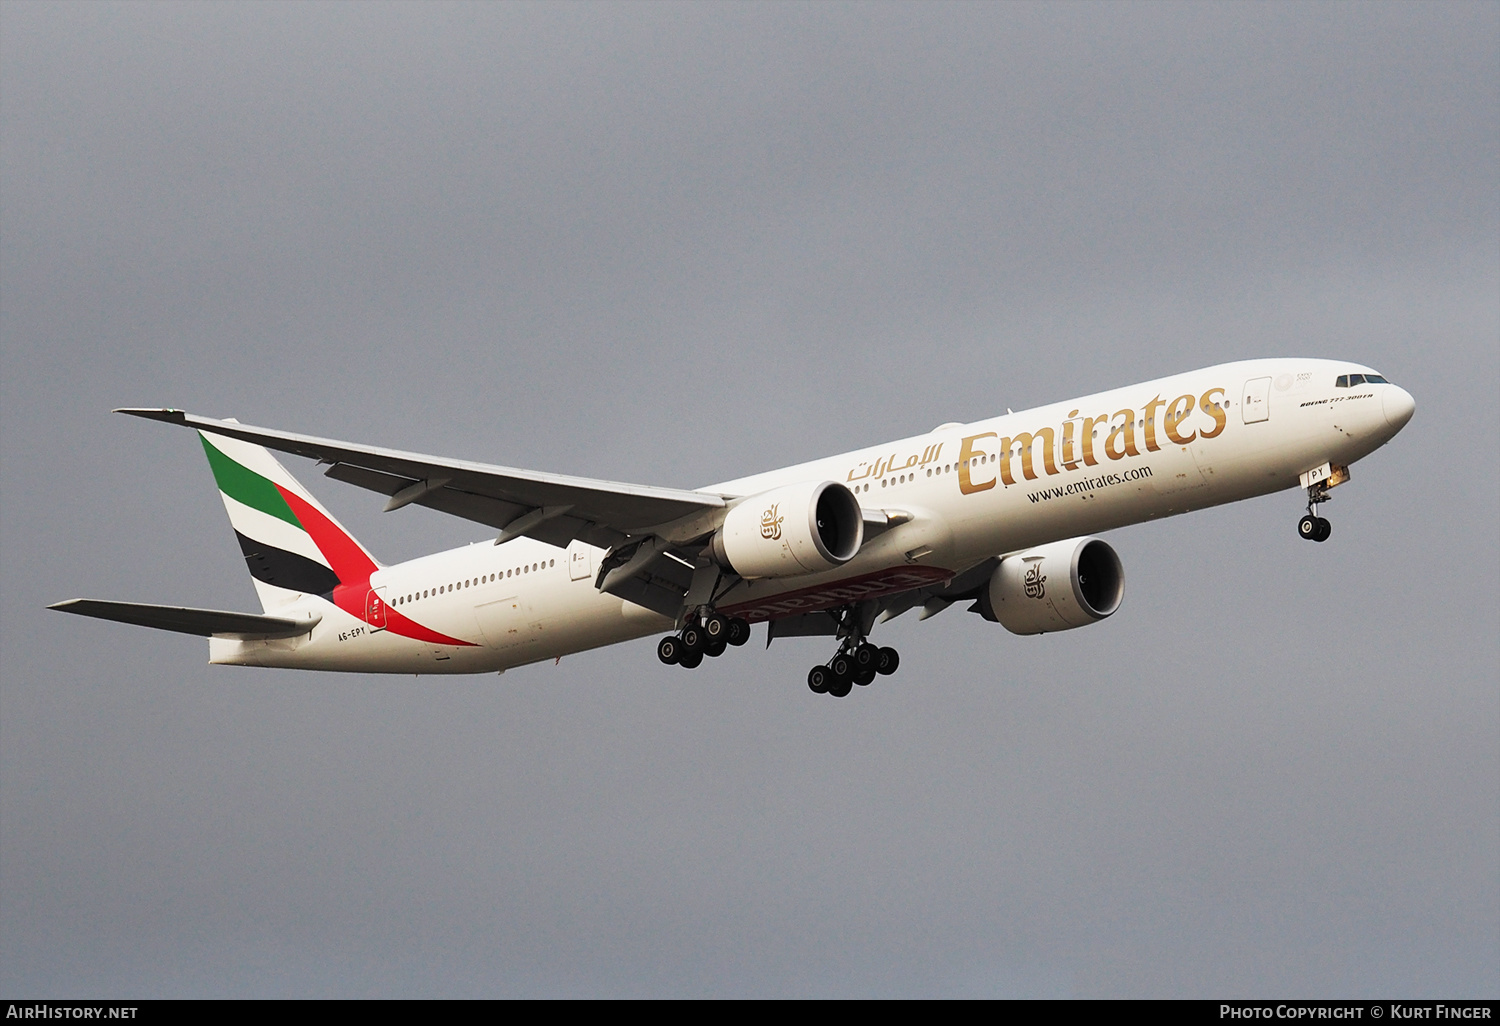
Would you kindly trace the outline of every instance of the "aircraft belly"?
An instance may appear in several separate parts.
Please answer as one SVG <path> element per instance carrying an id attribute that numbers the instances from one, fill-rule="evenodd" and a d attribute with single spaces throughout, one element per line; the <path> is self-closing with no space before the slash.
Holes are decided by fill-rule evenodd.
<path id="1" fill-rule="evenodd" d="M 534 598 L 514 596 L 476 607 L 476 614 L 488 648 L 497 653 L 506 667 L 523 665 L 645 636 L 672 627 L 670 619 L 595 589 L 591 580 L 568 580 L 560 587 L 537 593 Z"/>

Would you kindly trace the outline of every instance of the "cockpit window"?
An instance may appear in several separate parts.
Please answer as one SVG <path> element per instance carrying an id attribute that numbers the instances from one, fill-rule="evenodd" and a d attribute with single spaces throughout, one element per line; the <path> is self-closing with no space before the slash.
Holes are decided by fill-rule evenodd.
<path id="1" fill-rule="evenodd" d="M 1383 376 L 1376 374 L 1347 374 L 1336 377 L 1335 387 L 1341 388 L 1352 387 L 1364 384 L 1389 383 Z"/>

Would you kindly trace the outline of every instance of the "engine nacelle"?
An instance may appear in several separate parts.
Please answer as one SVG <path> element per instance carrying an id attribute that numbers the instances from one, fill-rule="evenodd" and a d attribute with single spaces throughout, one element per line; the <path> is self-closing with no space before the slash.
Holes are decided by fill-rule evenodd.
<path id="1" fill-rule="evenodd" d="M 1049 544 L 1004 558 L 992 574 L 979 599 L 980 611 L 987 619 L 998 622 L 1014 634 L 1028 635 L 1065 630 L 1092 624 L 1115 613 L 1123 600 L 1124 576 L 1121 560 L 1111 546 L 1096 538 L 1076 538 Z"/>
<path id="2" fill-rule="evenodd" d="M 831 569 L 849 561 L 858 552 L 863 540 L 863 515 L 857 499 L 845 485 L 830 481 L 783 486 L 745 499 L 728 511 L 722 526 L 711 541 L 715 560 L 746 579 L 794 576 Z"/>

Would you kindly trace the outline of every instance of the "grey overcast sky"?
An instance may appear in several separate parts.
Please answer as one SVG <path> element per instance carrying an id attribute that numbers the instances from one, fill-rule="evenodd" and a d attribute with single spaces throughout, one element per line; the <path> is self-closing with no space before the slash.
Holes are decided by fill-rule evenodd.
<path id="1" fill-rule="evenodd" d="M 1488 4 L 116 5 L 11 2 L 0 17 L 0 991 L 53 996 L 1489 996 L 1500 994 L 1500 460 L 1500 5 Z M 902 673 L 841 702 L 810 695 L 803 680 L 826 641 L 757 642 L 691 673 L 659 666 L 648 640 L 491 677 L 389 678 L 209 667 L 200 640 L 61 616 L 44 605 L 75 595 L 255 610 L 255 599 L 199 447 L 188 433 L 109 414 L 118 405 L 167 405 L 282 428 L 539 469 L 690 487 L 933 427 L 1234 359 L 1295 353 L 1370 363 L 1417 397 L 1416 419 L 1337 491 L 1328 545 L 1299 542 L 1295 491 L 1113 533 L 1129 579 L 1122 612 L 1088 630 L 1021 639 L 960 610 L 881 628 L 903 655 Z M 378 499 L 288 464 L 385 561 L 487 538 L 485 530 L 417 507 L 382 516 Z"/>

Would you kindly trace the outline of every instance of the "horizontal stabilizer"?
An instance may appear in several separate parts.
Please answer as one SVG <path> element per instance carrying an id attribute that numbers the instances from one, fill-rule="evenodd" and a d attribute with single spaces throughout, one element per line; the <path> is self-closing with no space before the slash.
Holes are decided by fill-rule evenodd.
<path id="1" fill-rule="evenodd" d="M 263 640 L 289 638 L 309 633 L 322 617 L 314 615 L 307 619 L 294 619 L 249 613 L 102 600 L 74 599 L 52 604 L 49 608 L 104 619 L 193 635 L 250 640 Z"/>

